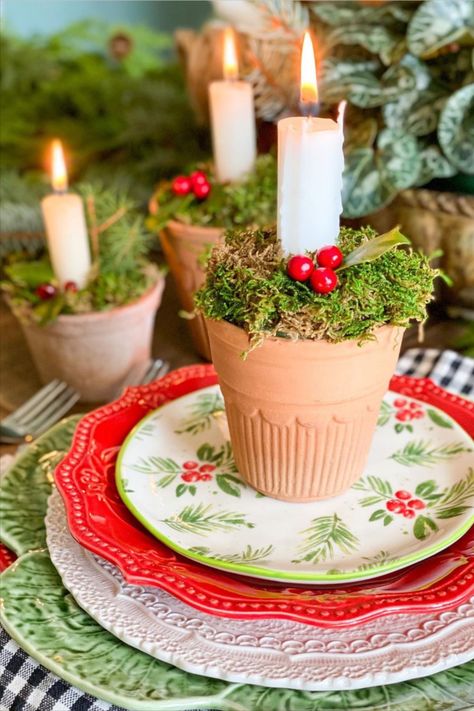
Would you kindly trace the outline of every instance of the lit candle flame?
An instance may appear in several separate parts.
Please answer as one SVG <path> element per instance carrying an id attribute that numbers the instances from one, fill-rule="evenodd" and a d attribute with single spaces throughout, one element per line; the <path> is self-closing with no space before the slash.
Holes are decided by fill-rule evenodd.
<path id="1" fill-rule="evenodd" d="M 341 131 L 342 133 L 344 129 L 344 120 L 347 103 L 348 102 L 344 100 L 339 103 L 338 109 L 337 122 Z"/>
<path id="2" fill-rule="evenodd" d="M 304 36 L 301 57 L 301 72 L 300 95 L 300 101 L 305 113 L 313 114 L 317 112 L 317 105 L 319 101 L 316 73 L 316 66 L 313 46 L 309 32 L 307 31 Z"/>
<path id="3" fill-rule="evenodd" d="M 224 41 L 223 64 L 223 72 L 225 80 L 234 80 L 238 79 L 238 73 L 239 69 L 234 35 L 232 28 L 229 27 L 224 30 Z"/>
<path id="4" fill-rule="evenodd" d="M 62 145 L 59 139 L 55 139 L 52 143 L 52 186 L 55 192 L 63 192 L 67 191 L 68 185 L 68 179 L 64 156 Z"/>

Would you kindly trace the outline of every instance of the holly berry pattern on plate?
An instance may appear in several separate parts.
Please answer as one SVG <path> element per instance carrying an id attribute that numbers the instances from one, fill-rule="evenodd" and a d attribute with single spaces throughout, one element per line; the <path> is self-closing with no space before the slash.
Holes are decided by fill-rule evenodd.
<path id="1" fill-rule="evenodd" d="M 217 386 L 212 386 L 170 402 L 148 415 L 124 442 L 117 465 L 116 480 L 121 498 L 146 528 L 169 547 L 202 563 L 244 574 L 284 581 L 332 582 L 365 578 L 395 570 L 420 560 L 445 547 L 466 531 L 474 520 L 470 512 L 474 501 L 474 478 L 470 437 L 449 417 L 432 406 L 392 392 L 385 394 L 382 412 L 386 422 L 376 432 L 363 477 L 348 491 L 336 498 L 308 504 L 293 504 L 263 497 L 243 481 L 235 465 L 223 418 L 221 393 Z M 409 411 L 413 429 L 396 432 L 393 425 L 405 423 L 396 416 Z"/>
<path id="2" fill-rule="evenodd" d="M 380 428 L 394 420 L 394 430 L 398 435 L 404 431 L 414 432 L 413 422 L 427 416 L 432 423 L 437 426 L 446 429 L 452 429 L 452 425 L 451 421 L 438 411 L 428 407 L 425 409 L 424 403 L 411 399 L 400 397 L 396 397 L 391 404 L 385 400 L 382 403 L 377 424 Z"/>

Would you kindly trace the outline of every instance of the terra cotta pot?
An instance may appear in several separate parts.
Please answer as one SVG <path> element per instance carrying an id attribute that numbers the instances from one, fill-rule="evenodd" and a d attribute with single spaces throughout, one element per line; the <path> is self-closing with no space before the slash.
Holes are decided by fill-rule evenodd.
<path id="1" fill-rule="evenodd" d="M 224 230 L 220 228 L 189 225 L 175 221 L 170 221 L 160 234 L 160 239 L 167 261 L 176 283 L 179 299 L 184 310 L 190 313 L 194 311 L 194 294 L 203 284 L 205 277 L 204 271 L 200 263 L 200 258 L 208 247 L 217 243 L 223 234 Z M 203 317 L 199 314 L 187 321 L 196 350 L 206 360 L 211 361 L 209 341 Z"/>
<path id="2" fill-rule="evenodd" d="M 298 502 L 310 501 L 338 495 L 346 490 L 362 475 L 377 421 L 381 402 L 396 364 L 404 329 L 390 326 L 381 327 L 374 332 L 375 339 L 360 345 L 355 341 L 337 342 L 268 338 L 244 360 L 241 355 L 250 345 L 245 331 L 227 322 L 207 320 L 213 361 L 224 397 L 229 429 L 236 465 L 246 481 L 259 491 L 274 498 Z"/>
<path id="3" fill-rule="evenodd" d="M 47 383 L 56 378 L 66 382 L 80 393 L 82 402 L 98 402 L 114 400 L 126 384 L 140 379 L 149 364 L 154 321 L 164 287 L 164 278 L 160 277 L 159 281 L 139 299 L 129 304 L 106 311 L 72 315 L 60 315 L 53 323 L 43 326 L 30 323 L 21 325 L 42 382 Z"/>

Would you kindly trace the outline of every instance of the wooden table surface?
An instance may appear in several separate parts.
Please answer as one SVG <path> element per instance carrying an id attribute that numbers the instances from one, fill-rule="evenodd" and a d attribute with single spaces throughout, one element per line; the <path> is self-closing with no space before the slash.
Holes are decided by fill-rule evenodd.
<path id="1" fill-rule="evenodd" d="M 2 301 L 0 308 L 0 418 L 17 408 L 40 388 L 41 384 L 21 330 L 16 320 Z M 179 308 L 172 276 L 168 275 L 163 300 L 156 318 L 153 342 L 153 357 L 159 357 L 170 362 L 171 369 L 202 361 L 193 348 L 185 321 L 178 316 Z M 423 346 L 441 348 L 453 347 L 453 343 L 462 330 L 462 326 L 455 322 L 440 319 L 439 315 L 435 315 L 426 326 Z M 403 341 L 402 351 L 418 345 L 418 329 L 415 327 L 408 330 Z M 79 403 L 71 410 L 71 414 L 91 410 L 96 405 Z M 0 454 L 14 451 L 16 447 L 8 445 L 0 445 Z"/>

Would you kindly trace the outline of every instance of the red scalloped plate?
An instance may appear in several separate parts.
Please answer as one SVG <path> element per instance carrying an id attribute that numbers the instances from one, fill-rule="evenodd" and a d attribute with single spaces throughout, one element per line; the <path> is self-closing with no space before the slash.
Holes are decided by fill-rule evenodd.
<path id="1" fill-rule="evenodd" d="M 17 558 L 16 554 L 0 542 L 0 573 L 7 569 Z"/>
<path id="2" fill-rule="evenodd" d="M 212 569 L 178 555 L 148 533 L 129 512 L 118 496 L 115 483 L 115 464 L 120 447 L 133 426 L 151 411 L 169 401 L 201 388 L 216 384 L 217 377 L 211 364 L 182 368 L 149 385 L 128 389 L 120 399 L 85 416 L 78 424 L 70 452 L 56 470 L 56 483 L 64 499 L 71 533 L 82 546 L 117 565 L 129 583 L 158 586 L 196 608 L 212 614 L 239 619 L 263 618 L 284 618 L 319 626 L 349 626 L 390 613 L 451 609 L 466 601 L 474 590 L 474 528 L 449 548 L 423 562 L 365 583 L 318 587 L 301 585 L 290 586 L 238 576 Z M 444 391 L 429 380 L 419 380 L 404 376 L 393 376 L 391 390 L 414 397 L 441 409 L 454 418 L 469 434 L 474 435 L 474 404 Z"/>

